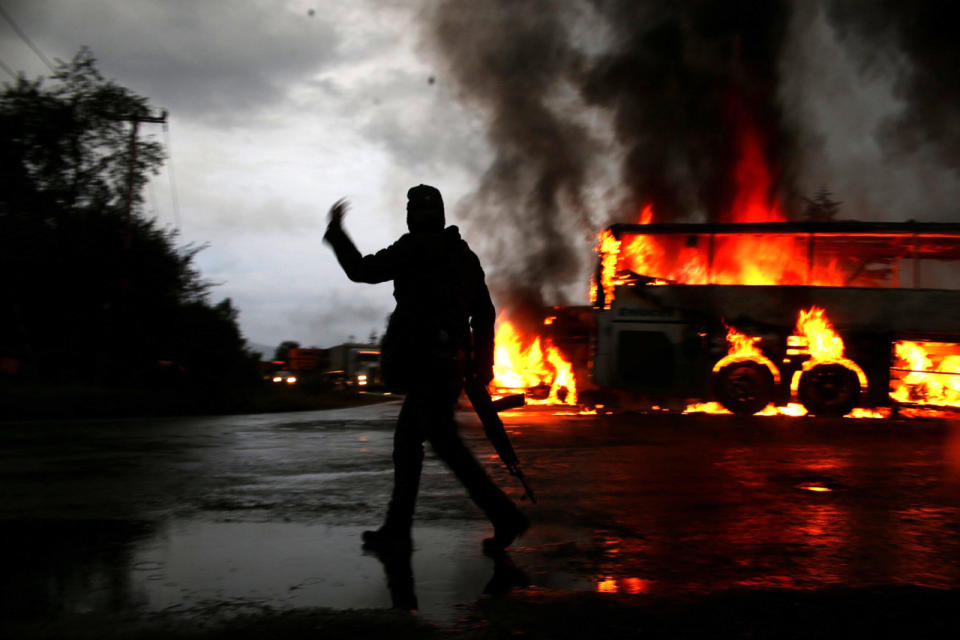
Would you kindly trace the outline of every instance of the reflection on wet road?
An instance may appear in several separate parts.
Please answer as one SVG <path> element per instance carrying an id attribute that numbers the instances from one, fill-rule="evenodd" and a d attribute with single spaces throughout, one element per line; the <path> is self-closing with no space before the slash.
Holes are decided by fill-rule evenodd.
<path id="1" fill-rule="evenodd" d="M 951 422 L 827 421 L 719 416 L 556 416 L 540 410 L 523 410 L 505 418 L 539 503 L 525 506 L 535 526 L 512 550 L 511 558 L 536 587 L 632 594 L 707 591 L 737 587 L 801 588 L 904 584 L 960 589 L 960 425 Z M 5 572 L 0 579 L 0 613 L 33 616 L 102 610 L 187 611 L 216 604 L 240 607 L 390 607 L 391 596 L 380 560 L 360 550 L 359 531 L 378 525 L 390 491 L 392 426 L 398 403 L 336 411 L 143 421 L 7 424 L 0 426 L 0 472 Z M 450 619 L 459 602 L 474 602 L 491 582 L 495 563 L 480 553 L 480 541 L 490 530 L 452 476 L 428 454 L 417 512 L 412 570 L 421 613 L 432 619 Z M 461 415 L 467 440 L 499 481 L 518 499 L 522 490 L 502 469 L 474 418 Z"/>

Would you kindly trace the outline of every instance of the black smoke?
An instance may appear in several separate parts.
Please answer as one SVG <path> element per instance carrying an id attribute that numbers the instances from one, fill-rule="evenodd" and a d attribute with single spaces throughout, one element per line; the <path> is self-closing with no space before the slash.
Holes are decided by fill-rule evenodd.
<path id="1" fill-rule="evenodd" d="M 594 146 L 584 127 L 555 108 L 551 101 L 558 86 L 564 83 L 579 85 L 582 56 L 573 45 L 560 4 L 546 0 L 520 3 L 506 1 L 471 3 L 452 2 L 438 5 L 431 16 L 430 37 L 446 61 L 463 98 L 487 114 L 487 135 L 496 155 L 480 181 L 480 187 L 460 214 L 493 241 L 494 263 L 509 266 L 498 270 L 501 277 L 500 290 L 539 304 L 542 294 L 552 298 L 563 294 L 556 289 L 578 276 L 582 238 L 569 233 L 565 226 L 568 216 L 584 228 L 588 224 L 580 195 Z"/>
<path id="2" fill-rule="evenodd" d="M 877 0 L 873 2 L 832 2 L 828 12 L 841 40 L 860 60 L 863 73 L 894 75 L 894 97 L 903 103 L 903 109 L 880 124 L 878 138 L 885 152 L 901 158 L 924 147 L 935 149 L 940 161 L 955 171 L 960 170 L 960 46 L 958 38 L 958 12 L 956 3 L 945 0 Z"/>
<path id="3" fill-rule="evenodd" d="M 603 2 L 596 6 L 613 33 L 612 47 L 594 62 L 581 89 L 586 100 L 612 110 L 618 140 L 627 148 L 622 181 L 628 189 L 627 211 L 613 211 L 613 216 L 622 218 L 647 203 L 654 203 L 657 222 L 687 219 L 726 220 L 736 185 L 732 175 L 739 157 L 741 136 L 748 130 L 755 132 L 770 166 L 783 171 L 793 148 L 793 135 L 784 125 L 778 97 L 780 50 L 785 40 L 789 17 L 788 3 L 780 1 L 756 1 L 714 2 L 705 0 L 681 2 Z M 773 192 L 780 186 L 776 179 L 771 186 Z"/>
<path id="4" fill-rule="evenodd" d="M 467 3 L 451 0 L 432 6 L 427 15 L 427 41 L 447 65 L 443 78 L 453 82 L 466 103 L 484 115 L 494 160 L 459 213 L 494 242 L 496 271 L 504 277 L 498 293 L 535 304 L 543 299 L 561 304 L 564 287 L 583 275 L 592 235 L 607 222 L 635 221 L 642 205 L 653 203 L 656 221 L 728 221 L 736 186 L 734 175 L 744 134 L 753 132 L 772 173 L 768 198 L 779 198 L 789 216 L 800 218 L 803 201 L 797 185 L 800 153 L 801 123 L 791 117 L 780 88 L 792 68 L 784 47 L 804 21 L 792 21 L 799 4 L 785 0 L 618 0 Z M 946 162 L 960 159 L 958 100 L 960 85 L 952 21 L 945 19 L 946 2 L 837 2 L 820 4 L 839 39 L 863 60 L 864 72 L 884 62 L 892 50 L 898 55 L 896 92 L 906 108 L 877 132 L 889 153 L 906 153 L 924 144 L 938 143 Z M 621 158 L 620 183 L 598 212 L 585 210 L 593 163 L 612 157 Z M 612 127 L 613 149 L 584 125 L 584 113 L 602 112 Z"/>

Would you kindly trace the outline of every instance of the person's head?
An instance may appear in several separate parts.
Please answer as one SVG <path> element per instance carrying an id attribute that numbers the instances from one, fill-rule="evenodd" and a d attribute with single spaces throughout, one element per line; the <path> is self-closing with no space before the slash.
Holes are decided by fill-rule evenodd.
<path id="1" fill-rule="evenodd" d="M 444 208 L 442 198 L 439 190 L 431 186 L 420 184 L 409 189 L 407 195 L 407 222 L 408 228 L 411 232 L 424 231 L 442 231 L 445 225 Z"/>

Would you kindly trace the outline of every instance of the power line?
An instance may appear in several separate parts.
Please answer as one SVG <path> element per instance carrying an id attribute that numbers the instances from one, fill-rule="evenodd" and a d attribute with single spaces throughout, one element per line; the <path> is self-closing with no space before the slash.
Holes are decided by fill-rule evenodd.
<path id="1" fill-rule="evenodd" d="M 52 72 L 56 71 L 54 64 L 50 60 L 32 41 L 26 34 L 17 24 L 0 4 L 0 14 L 10 25 L 17 34 L 34 52 Z"/>
<path id="2" fill-rule="evenodd" d="M 150 206 L 154 220 L 159 219 L 159 209 L 157 196 L 156 194 L 155 181 L 151 179 L 148 182 L 147 189 L 148 187 L 148 197 Z"/>
<path id="3" fill-rule="evenodd" d="M 1 60 L 0 61 L 0 66 L 9 74 L 15 79 L 19 78 L 18 77 L 16 73 L 7 64 Z"/>
<path id="4" fill-rule="evenodd" d="M 174 220 L 176 228 L 180 229 L 180 214 L 176 184 L 173 167 L 171 139 L 169 131 L 169 124 L 167 120 L 164 120 L 162 128 L 164 133 L 166 146 L 168 150 L 167 158 L 168 166 L 168 174 L 170 182 Z"/>

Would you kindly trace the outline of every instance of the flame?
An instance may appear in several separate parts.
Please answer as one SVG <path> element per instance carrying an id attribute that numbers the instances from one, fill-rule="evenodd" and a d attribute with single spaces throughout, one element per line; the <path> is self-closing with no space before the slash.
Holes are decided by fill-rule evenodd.
<path id="1" fill-rule="evenodd" d="M 825 314 L 825 310 L 813 305 L 808 311 L 800 311 L 795 333 L 789 340 L 801 353 L 808 352 L 810 357 L 803 365 L 802 370 L 795 373 L 791 381 L 791 392 L 796 393 L 799 387 L 799 382 L 802 371 L 806 371 L 819 364 L 833 363 L 842 365 L 855 372 L 862 388 L 866 388 L 868 383 L 865 373 L 861 367 L 853 361 L 844 357 L 844 343 Z"/>
<path id="2" fill-rule="evenodd" d="M 890 417 L 890 408 L 866 408 L 856 407 L 845 417 L 861 419 L 867 418 L 874 419 L 884 419 Z"/>
<path id="3" fill-rule="evenodd" d="M 576 382 L 571 362 L 567 361 L 556 347 L 548 342 L 543 347 L 539 336 L 526 344 L 516 327 L 501 314 L 495 338 L 494 379 L 492 383 L 494 387 L 517 389 L 528 389 L 534 387 L 549 386 L 549 396 L 543 400 L 527 398 L 527 404 L 577 404 Z"/>
<path id="4" fill-rule="evenodd" d="M 960 343 L 899 341 L 894 344 L 895 356 L 894 371 L 891 376 L 891 388 L 890 397 L 898 403 L 941 406 L 946 407 L 960 407 Z M 897 376 L 898 372 L 905 375 Z"/>
<path id="5" fill-rule="evenodd" d="M 801 310 L 798 318 L 796 335 L 801 336 L 806 339 L 806 345 L 813 362 L 833 362 L 843 358 L 844 350 L 844 342 L 834 330 L 832 324 L 826 316 L 824 309 L 814 306 L 810 310 L 806 311 Z"/>
<path id="6" fill-rule="evenodd" d="M 682 413 L 684 414 L 695 413 L 703 413 L 719 415 L 723 414 L 732 415 L 730 411 L 723 407 L 719 402 L 711 401 L 712 402 L 694 403 L 688 404 L 684 409 Z"/>
<path id="7" fill-rule="evenodd" d="M 728 354 L 714 365 L 713 372 L 718 371 L 732 362 L 748 361 L 754 361 L 767 367 L 773 376 L 776 383 L 780 382 L 780 373 L 776 366 L 762 353 L 757 345 L 762 337 L 751 337 L 739 332 L 732 327 L 727 326 L 727 341 L 729 345 Z"/>
<path id="8" fill-rule="evenodd" d="M 696 285 L 792 285 L 844 286 L 846 278 L 834 261 L 824 264 L 808 265 L 808 245 L 806 236 L 790 235 L 720 235 L 710 238 L 694 238 L 692 243 L 684 236 L 631 235 L 618 240 L 608 231 L 602 231 L 595 248 L 601 259 L 601 278 L 604 294 L 604 308 L 610 307 L 616 285 L 625 283 L 624 273 L 631 272 L 666 282 Z M 731 177 L 736 189 L 729 210 L 717 216 L 719 222 L 786 222 L 786 216 L 773 192 L 774 177 L 765 160 L 763 139 L 758 130 L 748 122 L 740 122 L 740 155 Z M 646 205 L 639 216 L 638 224 L 649 224 L 653 218 L 653 206 Z M 597 304 L 597 287 L 595 281 L 591 287 L 591 300 Z"/>
<path id="9" fill-rule="evenodd" d="M 739 222 L 778 222 L 785 221 L 786 217 L 781 210 L 778 202 L 769 196 L 773 182 L 770 169 L 767 165 L 763 148 L 764 142 L 758 130 L 748 123 L 741 122 L 740 153 L 734 172 L 734 179 L 737 189 L 730 212 L 730 221 Z"/>
<path id="10" fill-rule="evenodd" d="M 844 343 L 833 327 L 822 308 L 814 306 L 799 313 L 795 334 L 787 338 L 788 353 L 792 355 L 809 355 L 809 359 L 804 363 L 802 370 L 795 373 L 791 381 L 791 391 L 796 394 L 801 373 L 820 363 L 836 363 L 848 367 L 856 373 L 862 387 L 867 387 L 867 378 L 862 368 L 853 361 L 844 357 Z M 758 346 L 762 337 L 748 336 L 728 326 L 727 330 L 728 354 L 716 363 L 712 371 L 717 372 L 729 363 L 750 360 L 767 366 L 773 375 L 775 382 L 780 383 L 780 374 L 775 365 L 763 355 Z M 802 404 L 791 402 L 784 406 L 769 405 L 755 415 L 762 416 L 772 416 L 779 415 L 793 417 L 805 416 L 808 412 Z M 717 402 L 689 403 L 682 413 L 728 414 L 732 413 Z M 888 409 L 855 408 L 846 416 L 852 418 L 886 418 L 891 414 Z M 959 351 L 954 357 L 943 359 L 960 374 L 960 345 L 955 345 Z M 960 375 L 953 379 L 960 400 Z M 910 347 L 903 347 L 904 352 L 916 353 L 913 342 Z"/>

